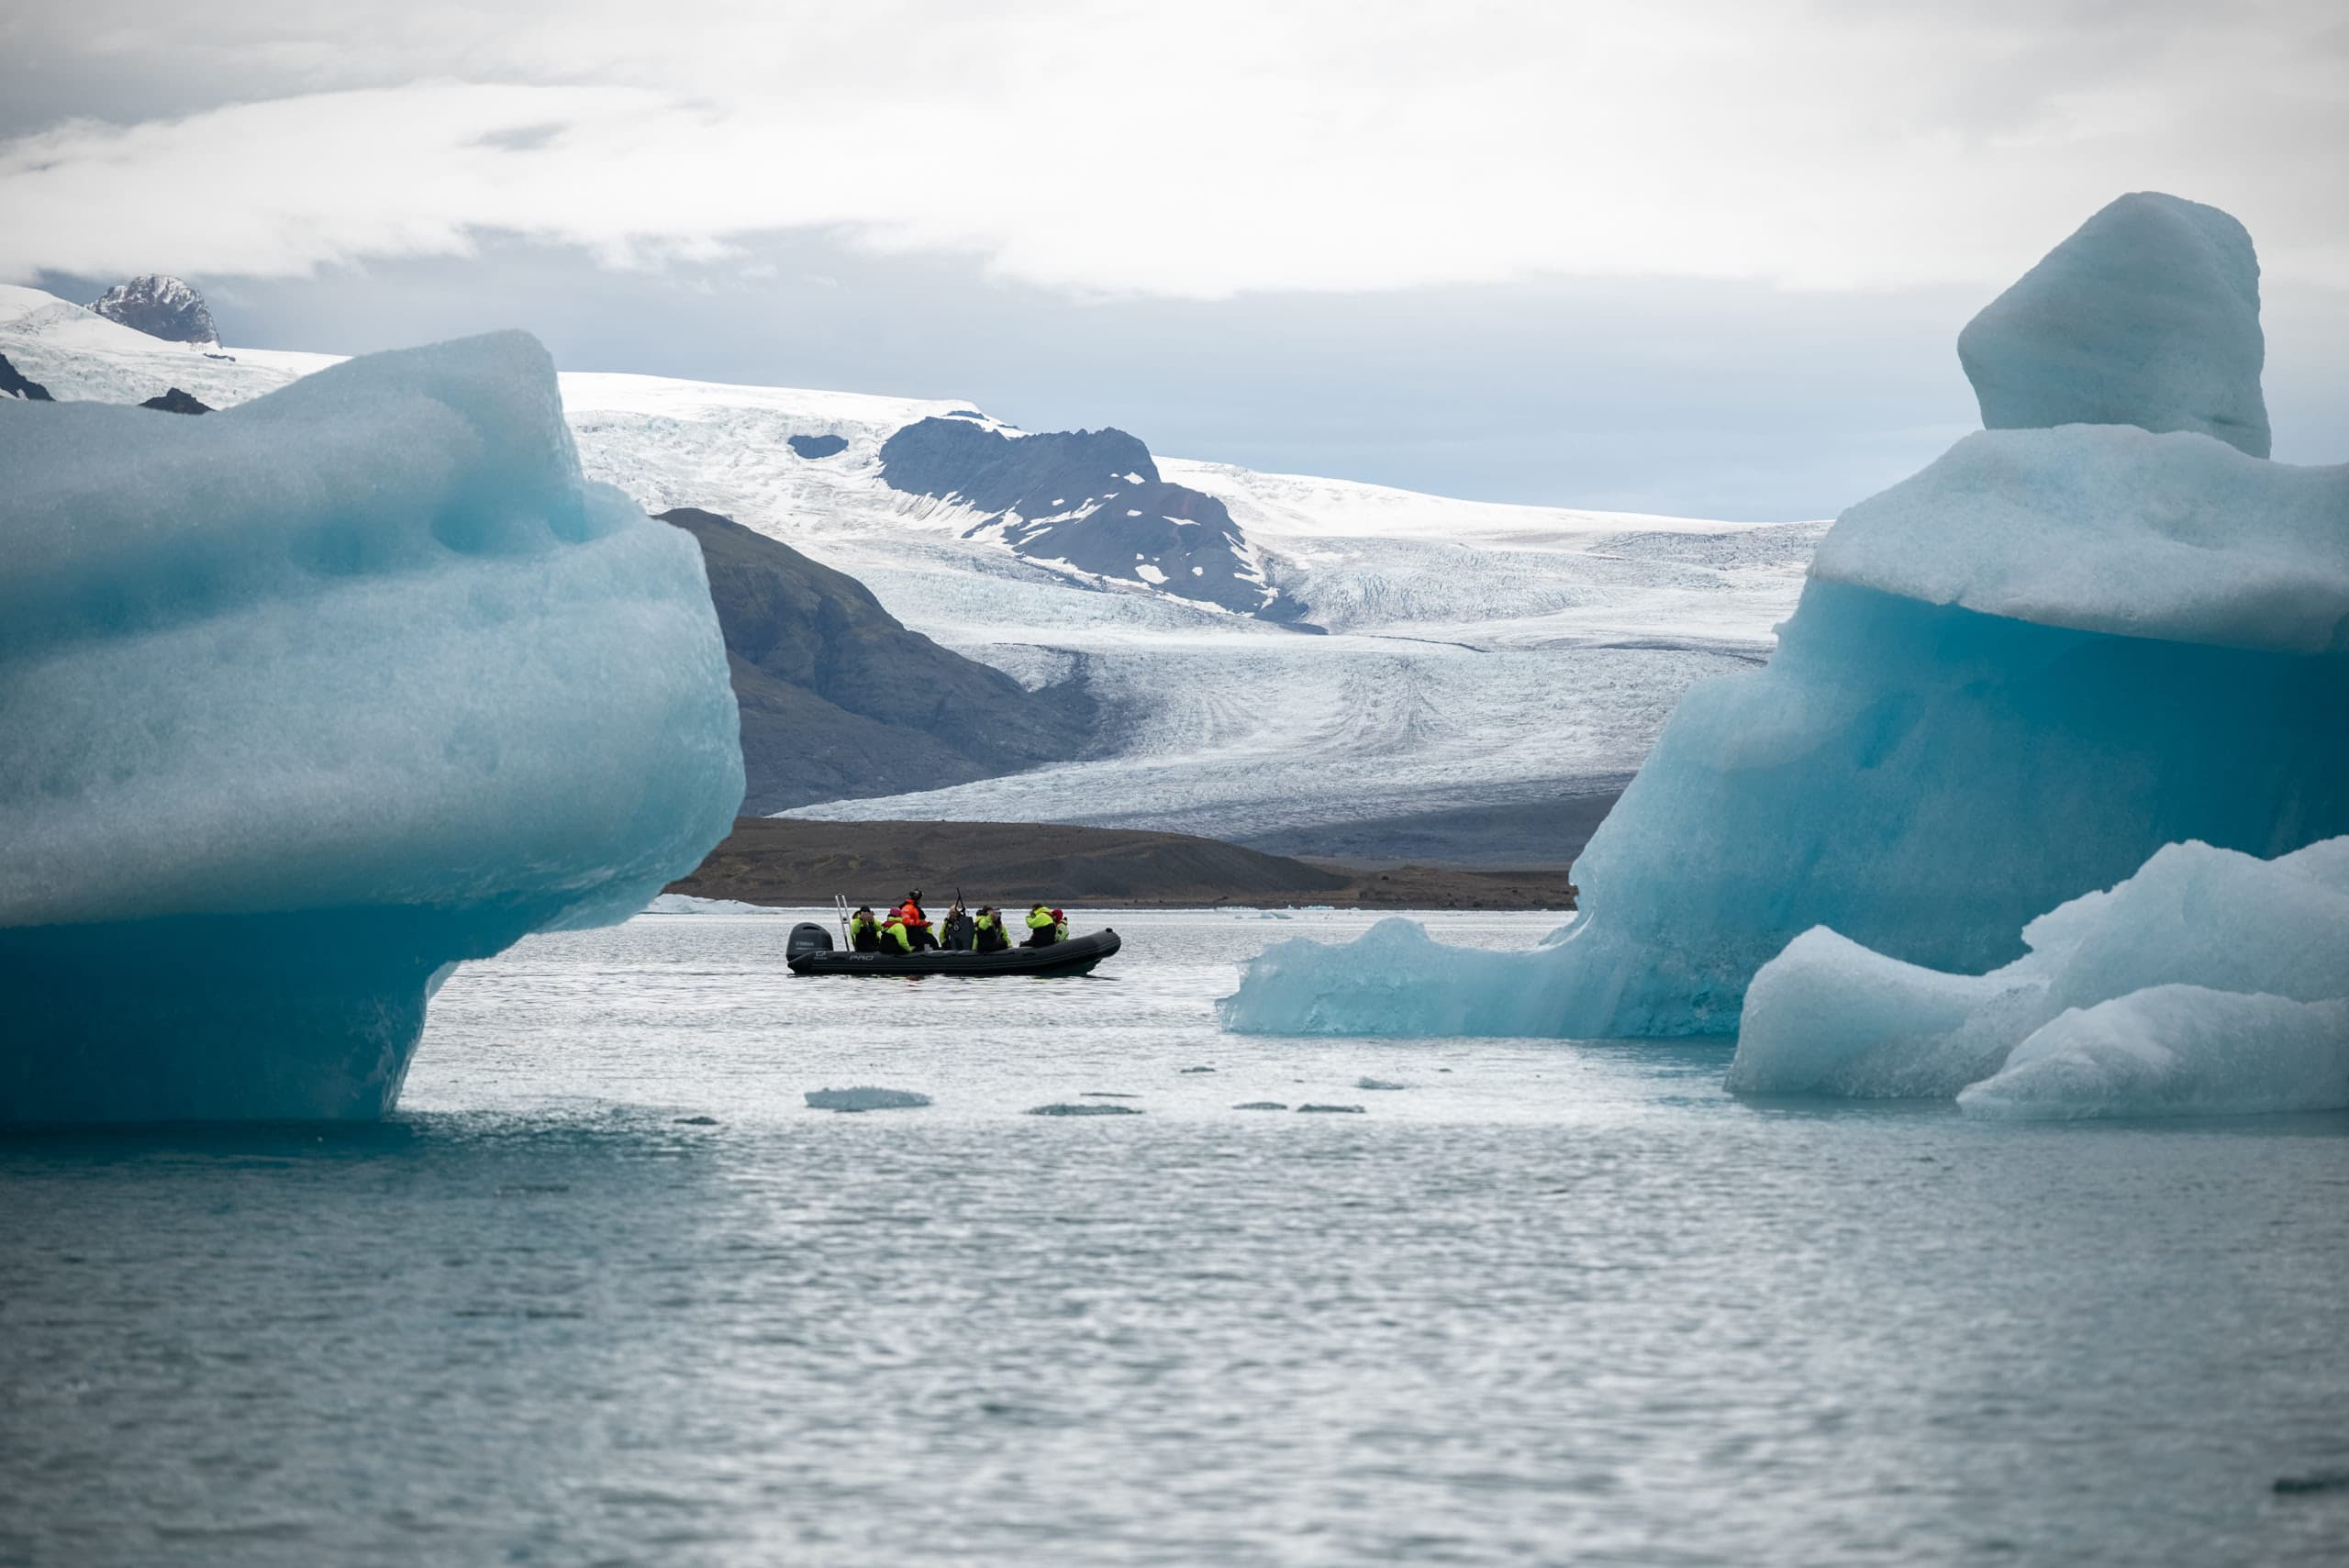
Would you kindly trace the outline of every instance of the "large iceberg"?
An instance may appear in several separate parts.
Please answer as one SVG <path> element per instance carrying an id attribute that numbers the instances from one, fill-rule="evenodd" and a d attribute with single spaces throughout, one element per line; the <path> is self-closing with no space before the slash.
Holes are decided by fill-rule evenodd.
<path id="1" fill-rule="evenodd" d="M 734 704 L 700 555 L 689 537 L 647 517 L 618 490 L 584 482 L 545 350 L 515 332 L 352 361 L 236 408 L 195 420 L 81 402 L 0 407 L 0 1120 L 376 1117 L 394 1105 L 438 977 L 537 929 L 621 920 L 723 837 L 744 789 Z"/>
<path id="2" fill-rule="evenodd" d="M 1498 1033 L 1589 1037 L 1727 1034 L 1736 1029 L 1748 979 L 1798 935 L 1820 925 L 1900 963 L 1977 976 L 2022 956 L 2024 923 L 2065 901 L 2127 878 L 2165 844 L 2191 840 L 2266 858 L 2349 831 L 2349 466 L 2298 468 L 2268 462 L 2257 395 L 2256 264 L 2238 226 L 2213 208 L 2139 194 L 2101 212 L 1968 328 L 1966 361 L 1988 423 L 1924 471 L 1838 518 L 1767 668 L 1693 687 L 1576 868 L 1587 914 L 1531 955 L 1471 954 L 1380 929 L 1348 949 L 1286 943 L 1251 963 L 1222 1012 L 1227 1028 L 1252 1032 Z M 2024 417 L 2143 421 L 2015 428 Z"/>
<path id="3" fill-rule="evenodd" d="M 1951 1098 L 1972 1114 L 2032 1117 L 2325 1110 L 2349 1106 L 2349 838 L 2338 838 L 2268 861 L 2194 842 L 2165 847 L 2127 882 L 2066 903 L 2022 929 L 2025 956 L 1984 976 L 1948 974 L 1887 959 L 1822 928 L 1804 933 L 1756 974 L 1749 990 L 1728 1087 L 1744 1093 Z"/>

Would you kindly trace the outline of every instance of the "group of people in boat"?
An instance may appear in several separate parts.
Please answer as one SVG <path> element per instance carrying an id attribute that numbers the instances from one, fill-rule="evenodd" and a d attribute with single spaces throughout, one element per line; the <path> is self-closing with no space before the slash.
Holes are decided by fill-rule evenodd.
<path id="1" fill-rule="evenodd" d="M 922 906 L 918 889 L 909 892 L 902 902 L 878 917 L 871 906 L 859 906 L 851 917 L 848 934 L 852 950 L 858 952 L 910 953 L 922 951 L 1002 951 L 1013 946 L 1004 914 L 993 906 L 981 906 L 975 912 L 966 911 L 959 895 L 935 932 Z M 1028 935 L 1020 947 L 1045 947 L 1068 939 L 1068 927 L 1063 911 L 1037 902 L 1024 919 Z"/>

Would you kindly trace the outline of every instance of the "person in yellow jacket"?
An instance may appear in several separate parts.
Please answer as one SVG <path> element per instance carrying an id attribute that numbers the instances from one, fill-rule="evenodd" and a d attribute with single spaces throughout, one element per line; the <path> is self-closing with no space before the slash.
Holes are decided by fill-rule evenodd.
<path id="1" fill-rule="evenodd" d="M 894 911 L 880 923 L 880 951 L 885 953 L 910 953 L 914 949 L 915 943 L 908 932 L 907 924 L 899 913 Z"/>
<path id="2" fill-rule="evenodd" d="M 980 908 L 974 921 L 974 951 L 983 953 L 1005 951 L 1009 945 L 1000 912 L 990 906 Z"/>
<path id="3" fill-rule="evenodd" d="M 1025 919 L 1030 935 L 1025 946 L 1041 947 L 1051 945 L 1058 940 L 1063 928 L 1049 907 L 1041 903 L 1036 903 Z"/>
<path id="4" fill-rule="evenodd" d="M 881 951 L 880 924 L 870 906 L 860 906 L 852 915 L 849 927 L 849 933 L 852 950 L 860 952 L 876 952 Z"/>

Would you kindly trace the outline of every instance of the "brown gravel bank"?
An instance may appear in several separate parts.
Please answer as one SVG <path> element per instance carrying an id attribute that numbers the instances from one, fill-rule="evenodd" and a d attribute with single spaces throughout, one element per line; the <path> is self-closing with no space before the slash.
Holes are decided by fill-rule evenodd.
<path id="1" fill-rule="evenodd" d="M 1058 904 L 1162 906 L 1324 905 L 1435 908 L 1572 909 L 1574 891 L 1566 865 L 1497 870 L 1410 864 L 1373 868 L 1275 855 L 1215 840 L 1167 833 L 1026 823 L 839 822 L 745 817 L 692 875 L 672 885 L 670 892 L 777 906 L 828 905 L 835 893 L 876 905 L 918 886 L 934 914 L 945 908 L 958 886 L 967 902 L 1023 907 L 1038 897 Z"/>

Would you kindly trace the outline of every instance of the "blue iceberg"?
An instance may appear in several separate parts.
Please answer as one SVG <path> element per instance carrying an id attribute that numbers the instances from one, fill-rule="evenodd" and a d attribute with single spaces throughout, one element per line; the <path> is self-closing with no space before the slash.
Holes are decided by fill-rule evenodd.
<path id="1" fill-rule="evenodd" d="M 0 1121 L 378 1117 L 394 1106 L 435 984 L 457 961 L 489 956 L 532 930 L 622 920 L 724 835 L 743 791 L 735 709 L 703 565 L 690 537 L 649 519 L 618 491 L 583 481 L 546 352 L 525 334 L 503 334 L 350 361 L 237 408 L 195 419 L 79 402 L 0 407 L 0 539 L 9 554 L 0 595 Z"/>
<path id="2" fill-rule="evenodd" d="M 2075 424 L 2134 425 L 2153 431 L 2192 430 L 2216 437 L 2257 458 L 2270 454 L 2270 434 L 2261 383 L 2266 345 L 2258 317 L 2258 267 L 2252 238 L 2238 221 L 2220 209 L 2155 193 L 2136 193 L 2111 202 L 1972 320 L 1959 336 L 1958 351 L 1989 429 L 2046 428 Z"/>
<path id="3" fill-rule="evenodd" d="M 2335 839 L 2268 861 L 2194 842 L 2165 847 L 2126 882 L 2063 905 L 2023 928 L 2024 956 L 1983 976 L 1943 973 L 1879 955 L 1823 928 L 1807 931 L 1760 970 L 1750 986 L 1727 1086 L 1742 1093 L 1952 1098 L 1970 1115 L 2023 1118 L 2244 1113 L 2349 1108 L 2349 838 Z"/>
<path id="4" fill-rule="evenodd" d="M 1576 868 L 1587 913 L 1531 954 L 1467 953 L 1383 927 L 1348 949 L 1285 943 L 1250 963 L 1221 1012 L 1227 1029 L 1252 1032 L 1661 1037 L 1734 1033 L 1750 978 L 1799 934 L 1821 925 L 1891 962 L 1976 976 L 2022 957 L 2024 924 L 2069 899 L 2123 881 L 2167 844 L 2189 840 L 2267 859 L 2349 831 L 2349 467 L 2296 468 L 2266 462 L 2248 430 L 2258 363 L 2255 263 L 2231 218 L 2176 198 L 2140 194 L 2099 215 L 1970 327 L 1967 360 L 1988 424 L 1918 475 L 1846 511 L 1826 539 L 1768 667 L 1692 688 Z M 2140 315 L 2135 328 L 2113 317 L 2115 277 Z M 2012 428 L 2032 409 L 2043 418 L 2148 420 Z"/>

